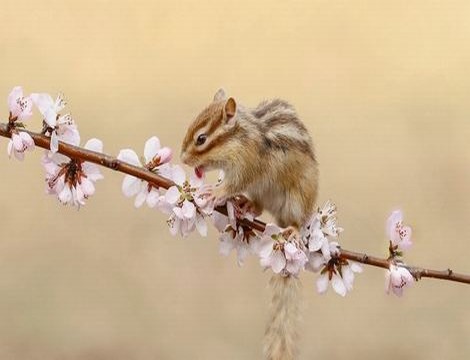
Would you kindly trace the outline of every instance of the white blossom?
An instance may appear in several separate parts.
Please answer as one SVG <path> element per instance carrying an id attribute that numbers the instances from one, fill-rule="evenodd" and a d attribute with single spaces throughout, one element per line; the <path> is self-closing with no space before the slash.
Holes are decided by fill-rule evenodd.
<path id="1" fill-rule="evenodd" d="M 273 272 L 277 274 L 288 275 L 290 274 L 296 276 L 305 266 L 308 260 L 307 256 L 304 251 L 300 248 L 300 244 L 287 240 L 284 236 L 283 230 L 274 224 L 267 224 L 265 230 L 262 235 L 261 239 L 257 245 L 257 253 L 260 258 L 260 264 L 266 269 L 271 268 Z"/>
<path id="2" fill-rule="evenodd" d="M 321 251 L 321 252 L 327 262 L 331 258 L 329 242 L 338 238 L 339 234 L 344 230 L 336 225 L 336 206 L 328 200 L 321 209 L 320 207 L 317 212 L 313 214 L 302 228 L 301 231 L 303 242 L 307 245 L 309 252 L 314 252 Z"/>
<path id="3" fill-rule="evenodd" d="M 70 144 L 75 145 L 80 143 L 80 136 L 76 125 L 70 114 L 60 115 L 59 112 L 65 107 L 66 103 L 62 95 L 58 95 L 55 102 L 49 94 L 45 93 L 34 93 L 30 96 L 42 115 L 45 125 L 44 134 L 51 136 L 50 147 L 51 153 L 56 153 L 58 150 L 59 140 Z"/>
<path id="4" fill-rule="evenodd" d="M 170 215 L 167 221 L 170 231 L 172 235 L 180 234 L 184 237 L 196 229 L 203 236 L 207 236 L 207 224 L 204 218 L 212 214 L 214 206 L 214 202 L 209 200 L 212 186 L 203 184 L 203 180 L 192 174 L 187 181 L 185 171 L 181 167 L 176 165 L 172 169 L 170 178 L 174 181 L 176 185 L 169 188 L 162 199 L 160 209 Z"/>
<path id="5" fill-rule="evenodd" d="M 394 264 L 391 264 L 389 270 L 386 271 L 385 276 L 385 289 L 388 295 L 391 292 L 400 297 L 401 297 L 403 293 L 403 289 L 412 285 L 414 281 L 414 279 L 412 275 L 407 268 L 402 266 L 398 266 Z"/>
<path id="6" fill-rule="evenodd" d="M 85 200 L 94 194 L 95 190 L 95 182 L 103 178 L 100 172 L 99 167 L 95 164 L 78 159 L 72 159 L 57 152 L 51 156 L 46 153 L 43 158 L 42 162 L 46 172 L 46 192 L 57 197 L 62 204 L 80 207 L 85 204 Z M 83 148 L 98 152 L 102 152 L 103 146 L 102 142 L 97 139 L 90 139 Z"/>
<path id="7" fill-rule="evenodd" d="M 17 121 L 21 122 L 26 120 L 32 116 L 32 106 L 33 104 L 31 98 L 23 95 L 22 87 L 17 86 L 13 88 L 8 97 L 8 105 L 10 113 L 9 120 L 10 123 Z"/>
<path id="8" fill-rule="evenodd" d="M 171 160 L 172 154 L 171 148 L 165 147 L 161 147 L 159 140 L 155 135 L 146 141 L 144 148 L 143 164 L 133 149 L 124 149 L 119 152 L 118 159 L 125 162 L 138 167 L 144 167 L 153 172 L 167 178 L 171 178 L 171 166 L 167 163 Z M 147 182 L 131 175 L 125 175 L 122 185 L 122 192 L 127 197 L 135 196 L 134 207 L 140 207 L 146 202 L 149 207 L 154 207 L 161 203 L 161 195 L 156 187 L 151 185 Z"/>
<path id="9" fill-rule="evenodd" d="M 386 227 L 386 232 L 389 239 L 392 245 L 401 250 L 405 250 L 409 249 L 412 245 L 411 239 L 412 231 L 411 227 L 403 225 L 403 215 L 401 210 L 394 210 L 387 220 Z"/>
<path id="10" fill-rule="evenodd" d="M 235 250 L 237 254 L 237 262 L 239 266 L 242 266 L 247 256 L 255 253 L 254 242 L 258 240 L 254 231 L 249 227 L 238 224 L 235 215 L 233 204 L 229 200 L 227 203 L 227 207 L 228 217 L 218 212 L 213 212 L 212 217 L 213 218 L 215 227 L 219 230 L 219 251 L 221 255 L 228 256 L 232 250 Z"/>
<path id="11" fill-rule="evenodd" d="M 11 140 L 10 138 L 7 148 L 7 152 L 10 158 L 13 154 L 18 160 L 22 161 L 24 158 L 24 154 L 26 150 L 33 151 L 35 147 L 34 141 L 28 133 L 20 131 L 15 131 L 12 132 Z"/>
<path id="12" fill-rule="evenodd" d="M 317 291 L 322 294 L 326 292 L 330 283 L 334 291 L 338 294 L 344 297 L 347 293 L 353 289 L 353 284 L 355 276 L 354 274 L 362 272 L 362 267 L 358 263 L 340 258 L 339 244 L 335 242 L 329 243 L 331 257 L 328 261 L 320 252 L 314 252 L 309 254 L 309 261 L 305 269 L 316 272 L 321 270 L 321 273 L 316 282 Z"/>

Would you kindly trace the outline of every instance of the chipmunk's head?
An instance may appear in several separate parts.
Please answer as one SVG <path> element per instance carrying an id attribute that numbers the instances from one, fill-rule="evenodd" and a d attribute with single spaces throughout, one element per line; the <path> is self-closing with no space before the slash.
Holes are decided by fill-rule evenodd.
<path id="1" fill-rule="evenodd" d="M 236 120 L 237 106 L 235 100 L 231 97 L 227 98 L 223 89 L 219 89 L 215 95 L 212 103 L 201 112 L 191 124 L 188 129 L 182 144 L 181 158 L 182 162 L 195 168 L 196 175 L 201 177 L 205 170 L 219 169 L 223 169 L 227 156 L 228 147 L 236 125 Z"/>

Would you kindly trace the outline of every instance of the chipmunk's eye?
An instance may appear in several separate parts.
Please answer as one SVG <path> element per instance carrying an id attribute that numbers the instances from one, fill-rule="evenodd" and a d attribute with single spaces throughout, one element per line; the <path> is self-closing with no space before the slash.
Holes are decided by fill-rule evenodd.
<path id="1" fill-rule="evenodd" d="M 199 146 L 204 144 L 207 138 L 207 135 L 205 134 L 201 134 L 197 137 L 196 141 L 196 145 Z"/>

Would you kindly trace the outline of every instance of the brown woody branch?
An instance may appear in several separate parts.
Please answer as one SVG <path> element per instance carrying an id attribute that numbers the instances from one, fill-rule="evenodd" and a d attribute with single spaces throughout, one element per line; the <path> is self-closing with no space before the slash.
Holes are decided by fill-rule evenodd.
<path id="1" fill-rule="evenodd" d="M 174 182 L 151 172 L 144 168 L 134 166 L 121 161 L 114 157 L 101 153 L 88 150 L 75 146 L 60 142 L 58 152 L 71 158 L 78 159 L 94 163 L 108 168 L 117 171 L 131 175 L 146 181 L 159 187 L 167 189 L 175 184 Z M 413 276 L 418 280 L 422 278 L 433 278 L 470 284 L 470 275 L 455 273 L 450 269 L 442 271 L 422 268 L 413 266 L 406 266 Z M 341 256 L 342 258 L 377 267 L 388 269 L 390 265 L 388 259 L 375 257 L 362 253 L 341 249 Z M 46 149 L 50 149 L 50 138 L 44 135 L 28 131 L 25 131 L 30 134 L 37 146 Z M 258 231 L 264 231 L 266 224 L 258 220 L 250 221 L 245 219 L 242 223 Z M 10 138 L 11 134 L 7 124 L 0 123 L 0 136 Z M 216 210 L 226 214 L 226 208 L 217 208 Z"/>

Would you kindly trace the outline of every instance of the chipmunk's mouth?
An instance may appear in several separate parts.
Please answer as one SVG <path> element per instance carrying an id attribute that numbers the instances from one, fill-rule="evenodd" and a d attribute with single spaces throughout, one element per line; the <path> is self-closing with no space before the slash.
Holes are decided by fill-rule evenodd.
<path id="1" fill-rule="evenodd" d="M 204 167 L 202 166 L 198 166 L 194 168 L 195 173 L 198 178 L 201 179 L 204 175 Z"/>

